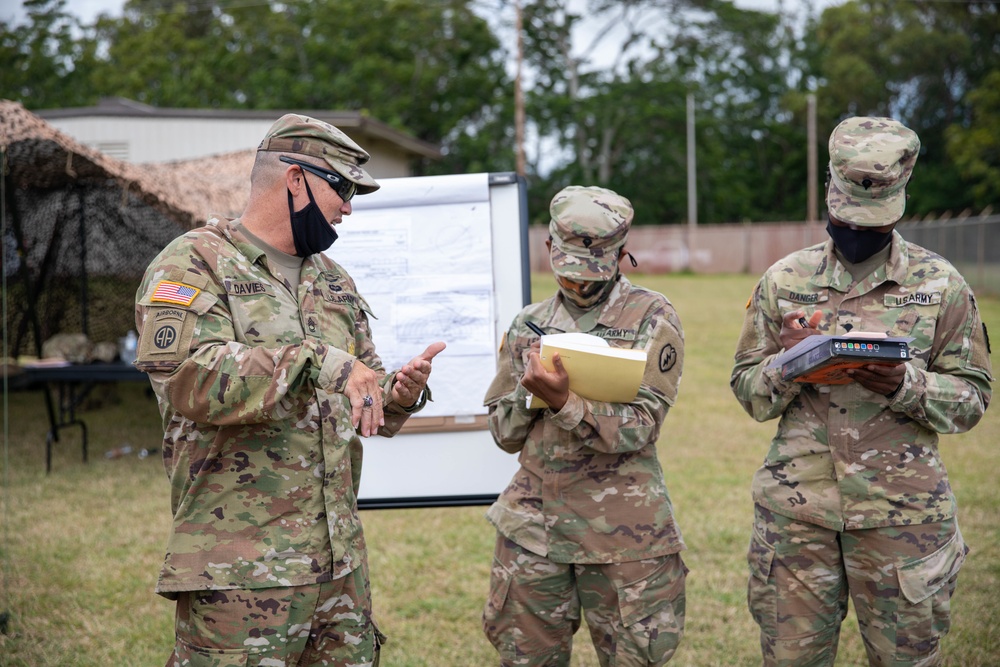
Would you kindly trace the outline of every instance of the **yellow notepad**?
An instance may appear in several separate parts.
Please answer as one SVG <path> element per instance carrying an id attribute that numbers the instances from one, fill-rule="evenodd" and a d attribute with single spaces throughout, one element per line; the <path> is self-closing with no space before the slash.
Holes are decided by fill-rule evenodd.
<path id="1" fill-rule="evenodd" d="M 633 401 L 638 392 L 646 365 L 647 354 L 644 350 L 613 348 L 605 340 L 593 334 L 575 333 L 549 334 L 541 337 L 540 361 L 547 370 L 553 370 L 552 354 L 557 351 L 569 376 L 569 389 L 583 398 L 604 402 L 627 403 Z M 545 408 L 546 404 L 539 398 L 529 395 L 526 406 L 530 409 Z"/>

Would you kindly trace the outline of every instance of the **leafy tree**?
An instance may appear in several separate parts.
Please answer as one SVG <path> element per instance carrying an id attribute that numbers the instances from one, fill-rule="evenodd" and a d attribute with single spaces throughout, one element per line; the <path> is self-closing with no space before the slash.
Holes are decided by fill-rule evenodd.
<path id="1" fill-rule="evenodd" d="M 497 135 L 496 125 L 509 126 L 511 115 L 502 115 L 512 87 L 505 70 L 505 55 L 486 21 L 473 12 L 467 0 L 442 0 L 430 3 L 411 0 L 328 0 L 287 7 L 300 32 L 311 37 L 302 43 L 298 62 L 288 65 L 288 71 L 296 73 L 291 99 L 303 98 L 300 103 L 369 111 L 372 115 L 432 143 L 444 143 L 449 156 L 445 166 L 457 168 L 462 164 L 449 142 L 454 141 L 468 148 L 475 144 L 470 137 L 481 129 L 493 128 L 488 134 Z M 501 152 L 512 156 L 512 147 L 508 144 Z"/>
<path id="2" fill-rule="evenodd" d="M 91 102 L 93 97 L 88 84 L 88 75 L 95 62 L 95 51 L 92 43 L 73 35 L 82 29 L 78 21 L 66 11 L 66 0 L 25 0 L 23 5 L 27 15 L 26 23 L 17 26 L 0 21 L 0 96 L 40 108 L 79 105 Z"/>
<path id="3" fill-rule="evenodd" d="M 995 70 L 984 79 L 982 85 L 968 94 L 974 122 L 965 127 L 955 124 L 947 129 L 948 151 L 963 177 L 968 181 L 973 182 L 972 193 L 980 207 L 1000 201 L 1000 70 Z"/>
<path id="4" fill-rule="evenodd" d="M 235 36 L 230 22 L 212 8 L 194 9 L 182 2 L 149 2 L 142 0 L 130 0 L 121 18 L 101 17 L 97 23 L 97 39 L 106 46 L 107 55 L 93 75 L 94 86 L 106 95 L 121 96 L 159 107 L 199 108 L 232 108 L 240 106 L 232 97 L 245 76 L 248 66 L 234 49 Z"/>
<path id="5" fill-rule="evenodd" d="M 697 100 L 697 169 L 700 222 L 785 218 L 801 219 L 805 211 L 805 124 L 792 125 L 798 118 L 784 106 L 793 87 L 788 67 L 808 62 L 805 44 L 778 15 L 742 10 L 725 0 L 655 0 L 624 2 L 593 1 L 588 5 L 588 15 L 604 22 L 591 43 L 575 55 L 572 38 L 583 15 L 573 13 L 565 0 L 538 0 L 526 6 L 526 43 L 536 82 L 529 96 L 529 113 L 542 131 L 556 137 L 558 144 L 569 156 L 552 171 L 537 198 L 539 203 L 569 181 L 580 181 L 615 188 L 632 199 L 643 223 L 681 222 L 686 219 L 686 95 L 692 92 Z M 620 55 L 610 67 L 592 66 L 587 57 L 612 28 L 624 33 Z M 804 85 L 807 77 L 797 76 L 797 85 Z"/>
<path id="6" fill-rule="evenodd" d="M 101 22 L 100 32 L 109 56 L 95 79 L 99 89 L 159 106 L 360 111 L 446 149 L 445 163 L 424 169 L 459 169 L 490 162 L 486 157 L 512 155 L 511 146 L 503 142 L 509 81 L 504 69 L 504 54 L 485 20 L 473 13 L 467 0 L 444 0 L 428 3 L 411 0 L 316 0 L 307 3 L 191 4 L 174 0 L 130 0 L 123 18 Z M 475 157 L 463 153 L 490 150 Z"/>
<path id="7" fill-rule="evenodd" d="M 916 131 L 922 140 L 921 157 L 913 178 L 918 187 L 912 188 L 907 214 L 922 215 L 932 211 L 959 210 L 976 204 L 975 196 L 986 191 L 969 186 L 962 178 L 980 178 L 981 170 L 960 167 L 947 153 L 949 127 L 971 128 L 973 91 L 983 88 L 987 77 L 1000 66 L 1000 13 L 996 3 L 971 1 L 962 3 L 894 2 L 887 0 L 856 0 L 825 10 L 816 32 L 822 51 L 821 124 L 828 132 L 842 118 L 851 115 L 882 115 L 895 117 Z"/>
<path id="8" fill-rule="evenodd" d="M 817 14 L 811 0 L 771 13 L 739 9 L 731 0 L 587 0 L 524 0 L 525 77 L 530 135 L 536 143 L 530 171 L 529 209 L 543 220 L 551 194 L 569 182 L 612 187 L 633 199 L 640 223 L 680 223 L 687 218 L 685 97 L 695 96 L 699 222 L 802 219 L 806 202 L 806 94 L 817 93 L 819 161 L 826 162 L 826 136 L 847 115 L 890 115 L 918 131 L 923 146 L 908 212 L 915 215 L 990 205 L 1000 193 L 1000 161 L 996 139 L 1000 134 L 1000 6 L 992 2 L 893 2 L 889 0 L 850 0 Z M 315 0 L 311 2 L 233 2 L 229 0 L 128 0 L 122 17 L 101 16 L 93 25 L 82 25 L 66 11 L 66 0 L 25 0 L 26 20 L 20 25 L 0 24 L 0 94 L 34 108 L 87 105 L 106 95 L 120 95 L 163 107 L 329 110 L 357 110 L 444 148 L 444 161 L 418 165 L 419 174 L 509 170 L 514 164 L 512 83 L 505 69 L 509 56 L 491 26 L 508 0 Z"/>
<path id="9" fill-rule="evenodd" d="M 807 157 L 804 94 L 808 78 L 806 46 L 790 16 L 740 9 L 727 2 L 703 3 L 713 14 L 692 19 L 670 50 L 689 69 L 698 102 L 698 162 L 699 216 L 703 221 L 782 220 L 805 218 Z"/>

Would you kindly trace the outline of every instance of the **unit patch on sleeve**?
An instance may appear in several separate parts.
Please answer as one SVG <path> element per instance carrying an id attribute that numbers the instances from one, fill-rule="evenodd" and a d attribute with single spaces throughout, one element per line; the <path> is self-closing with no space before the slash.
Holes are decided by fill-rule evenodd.
<path id="1" fill-rule="evenodd" d="M 139 341 L 138 357 L 140 361 L 160 362 L 165 361 L 180 361 L 184 359 L 188 350 L 197 317 L 190 311 L 178 308 L 164 307 L 152 307 L 148 314 Z"/>
<path id="2" fill-rule="evenodd" d="M 161 280 L 157 285 L 150 299 L 151 302 L 156 302 L 171 303 L 186 306 L 190 306 L 200 292 L 200 289 L 183 283 L 165 280 Z"/>
<path id="3" fill-rule="evenodd" d="M 676 363 L 677 359 L 677 352 L 673 345 L 667 343 L 661 350 L 659 356 L 659 367 L 661 372 L 665 373 L 672 369 Z"/>

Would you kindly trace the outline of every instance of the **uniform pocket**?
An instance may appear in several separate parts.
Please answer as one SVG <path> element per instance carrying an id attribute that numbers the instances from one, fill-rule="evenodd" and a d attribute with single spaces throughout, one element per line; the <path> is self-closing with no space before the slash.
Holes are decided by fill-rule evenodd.
<path id="1" fill-rule="evenodd" d="M 956 531 L 955 535 L 941 548 L 928 556 L 900 567 L 898 572 L 901 594 L 912 604 L 918 604 L 935 594 L 956 577 L 965 560 L 968 551 L 960 532 Z"/>
<path id="2" fill-rule="evenodd" d="M 490 586 L 489 593 L 483 614 L 482 623 L 484 634 L 502 658 L 515 658 L 519 653 L 515 638 L 514 627 L 517 619 L 513 618 L 511 613 L 503 614 L 512 581 L 512 574 L 498 559 L 494 558 L 490 579 Z"/>
<path id="3" fill-rule="evenodd" d="M 773 546 L 767 543 L 755 527 L 752 534 L 747 556 L 749 570 L 747 600 L 748 606 L 755 621 L 767 636 L 776 636 L 777 599 L 774 580 L 771 576 L 771 570 L 775 552 Z"/>
<path id="4" fill-rule="evenodd" d="M 512 575 L 498 559 L 494 559 L 490 580 L 490 589 L 486 605 L 484 611 L 484 621 L 493 621 L 497 619 L 504 607 L 511 583 Z"/>
<path id="5" fill-rule="evenodd" d="M 941 548 L 928 556 L 908 563 L 898 568 L 900 594 L 897 611 L 897 631 L 896 647 L 898 657 L 920 656 L 935 652 L 941 638 L 950 631 L 950 602 L 957 586 L 957 578 L 969 550 L 957 529 L 952 539 Z"/>
<path id="6" fill-rule="evenodd" d="M 169 664 L 179 664 L 188 667 L 251 667 L 249 651 L 237 649 L 214 649 L 198 647 L 178 638 L 176 642 L 173 655 Z"/>
<path id="7" fill-rule="evenodd" d="M 676 651 L 684 631 L 686 600 L 685 588 L 687 569 L 679 554 L 663 558 L 661 564 L 654 571 L 638 580 L 621 585 L 618 589 L 618 598 L 622 624 L 635 652 L 651 664 L 662 664 Z M 617 653 L 624 653 L 624 647 L 619 647 Z"/>
<path id="8" fill-rule="evenodd" d="M 282 589 L 240 590 L 216 590 L 181 592 L 178 597 L 176 635 L 174 655 L 177 660 L 169 662 L 192 667 L 252 667 L 286 659 L 288 647 L 280 630 L 288 624 L 289 599 Z M 249 608 L 268 611 L 254 621 L 249 621 Z M 263 631 L 253 633 L 249 625 Z"/>

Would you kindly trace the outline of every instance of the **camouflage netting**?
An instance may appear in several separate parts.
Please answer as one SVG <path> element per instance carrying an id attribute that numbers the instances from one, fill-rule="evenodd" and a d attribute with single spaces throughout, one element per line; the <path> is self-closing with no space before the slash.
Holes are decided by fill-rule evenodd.
<path id="1" fill-rule="evenodd" d="M 92 343 L 115 342 L 134 326 L 133 304 L 136 289 L 147 264 L 174 237 L 204 221 L 210 213 L 234 216 L 244 207 L 253 151 L 170 164 L 140 165 L 119 161 L 73 141 L 12 101 L 0 100 L 0 149 L 3 161 L 3 269 L 7 287 L 7 354 L 12 357 L 40 354 L 40 344 L 59 333 L 86 334 Z"/>

